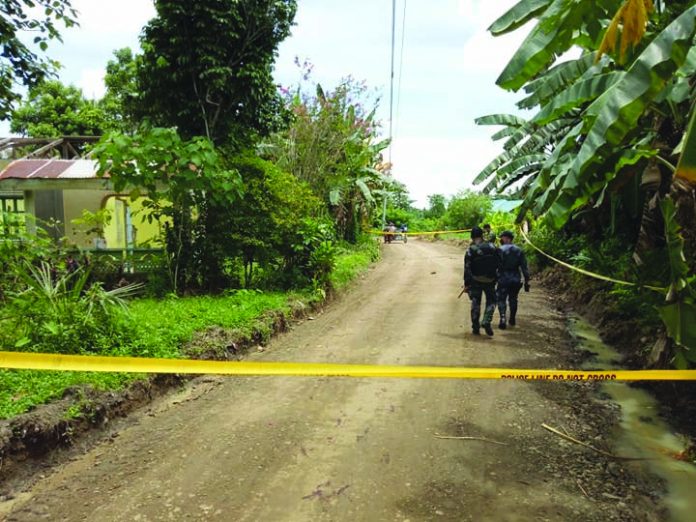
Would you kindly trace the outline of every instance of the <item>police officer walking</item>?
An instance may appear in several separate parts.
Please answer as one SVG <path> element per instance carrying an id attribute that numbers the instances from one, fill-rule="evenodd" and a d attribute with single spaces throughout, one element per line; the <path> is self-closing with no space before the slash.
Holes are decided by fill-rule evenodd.
<path id="1" fill-rule="evenodd" d="M 497 300 L 500 316 L 499 328 L 504 330 L 507 326 L 506 317 L 508 300 L 510 309 L 509 323 L 513 327 L 516 323 L 516 316 L 518 305 L 518 295 L 523 285 L 526 293 L 530 291 L 529 274 L 526 258 L 523 250 L 513 243 L 514 235 L 511 231 L 507 230 L 500 234 L 501 244 L 500 248 L 501 258 L 501 266 L 499 274 L 497 292 Z M 521 281 L 520 271 L 524 279 L 524 286 Z"/>
<path id="2" fill-rule="evenodd" d="M 472 331 L 474 335 L 479 335 L 482 325 L 487 335 L 492 336 L 493 332 L 491 325 L 495 308 L 495 286 L 500 265 L 500 257 L 498 249 L 491 242 L 484 241 L 482 228 L 473 227 L 471 231 L 472 242 L 465 255 L 464 266 L 464 291 L 468 293 L 471 301 L 471 313 Z M 483 320 L 479 323 L 482 297 L 485 293 L 486 303 Z"/>

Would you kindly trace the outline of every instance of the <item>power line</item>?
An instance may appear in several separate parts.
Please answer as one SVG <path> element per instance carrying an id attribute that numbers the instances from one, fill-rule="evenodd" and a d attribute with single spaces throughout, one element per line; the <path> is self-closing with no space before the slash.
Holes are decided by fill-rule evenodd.
<path id="1" fill-rule="evenodd" d="M 392 21 L 391 46 L 390 86 L 389 113 L 389 141 L 388 160 L 391 170 L 393 143 L 392 145 L 393 133 L 393 118 L 394 96 L 394 72 L 395 50 L 396 15 L 396 0 L 392 0 Z M 382 229 L 386 224 L 387 194 L 383 193 Z"/>
<path id="2" fill-rule="evenodd" d="M 389 138 L 390 142 L 388 160 L 390 164 L 392 160 L 392 156 L 393 120 L 394 96 L 394 77 L 395 47 L 396 25 L 396 0 L 392 0 L 392 16 L 391 49 L 390 83 L 389 117 Z"/>
<path id="3" fill-rule="evenodd" d="M 405 30 L 406 14 L 407 0 L 404 0 L 402 17 L 401 40 L 398 77 L 397 86 L 397 98 L 395 116 L 395 129 L 394 133 L 396 134 L 396 130 L 398 130 L 399 114 L 401 95 L 401 85 L 403 66 L 404 47 L 405 37 Z"/>

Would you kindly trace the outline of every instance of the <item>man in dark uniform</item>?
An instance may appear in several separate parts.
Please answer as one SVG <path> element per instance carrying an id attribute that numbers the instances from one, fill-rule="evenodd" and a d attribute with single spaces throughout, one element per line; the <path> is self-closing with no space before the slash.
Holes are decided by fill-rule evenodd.
<path id="1" fill-rule="evenodd" d="M 471 302 L 471 314 L 472 330 L 475 335 L 479 335 L 481 325 L 484 329 L 487 335 L 492 336 L 493 332 L 491 325 L 495 308 L 495 286 L 500 265 L 500 258 L 498 249 L 489 242 L 483 240 L 483 232 L 481 228 L 475 226 L 471 231 L 472 242 L 465 255 L 464 268 L 464 289 L 469 295 Z M 486 304 L 482 322 L 479 323 L 480 316 L 481 300 L 483 294 L 485 294 Z"/>
<path id="2" fill-rule="evenodd" d="M 502 232 L 500 238 L 502 243 L 500 248 L 501 258 L 501 266 L 498 279 L 497 299 L 500 316 L 499 329 L 505 329 L 507 325 L 506 318 L 508 299 L 510 308 L 509 323 L 513 327 L 516 323 L 516 316 L 518 304 L 518 295 L 522 287 L 520 272 L 524 278 L 524 288 L 526 293 L 530 290 L 529 273 L 524 251 L 513 243 L 514 235 L 510 230 Z"/>

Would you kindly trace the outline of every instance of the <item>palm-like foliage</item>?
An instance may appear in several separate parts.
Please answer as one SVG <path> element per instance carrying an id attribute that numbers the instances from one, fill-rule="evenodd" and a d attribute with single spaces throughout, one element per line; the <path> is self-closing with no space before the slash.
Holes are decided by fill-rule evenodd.
<path id="1" fill-rule="evenodd" d="M 387 146 L 388 142 L 377 140 L 377 124 L 374 110 L 369 112 L 357 101 L 365 98 L 365 86 L 348 79 L 328 94 L 318 85 L 314 96 L 304 95 L 300 92 L 288 98 L 288 106 L 293 115 L 293 120 L 288 130 L 273 137 L 261 146 L 261 152 L 275 161 L 279 166 L 309 184 L 318 196 L 322 198 L 335 222 L 339 235 L 344 239 L 352 241 L 362 225 L 368 223 L 372 212 L 377 206 L 377 198 L 388 185 L 390 179 L 375 168 L 381 159 L 380 153 Z"/>
<path id="2" fill-rule="evenodd" d="M 498 85 L 509 90 L 524 89 L 525 96 L 518 104 L 519 108 L 534 110 L 533 115 L 524 121 L 513 116 L 480 118 L 477 123 L 505 125 L 493 139 L 505 139 L 503 152 L 478 174 L 475 183 L 485 183 L 485 191 L 500 191 L 512 186 L 520 188 L 525 200 L 517 218 L 521 220 L 529 211 L 544 216 L 558 228 L 578 213 L 591 211 L 609 201 L 646 201 L 642 224 L 672 223 L 666 214 L 668 206 L 653 204 L 668 196 L 671 178 L 696 183 L 696 132 L 693 128 L 696 92 L 696 4 L 692 1 L 659 2 L 654 6 L 651 0 L 606 0 L 599 2 L 576 0 L 521 0 L 489 28 L 494 35 L 514 30 L 530 20 L 536 20 L 536 24 L 498 78 Z M 689 277 L 681 276 L 670 299 L 684 300 Z M 558 57 L 572 49 L 580 49 L 580 57 L 558 61 Z M 680 234 L 678 226 L 657 233 L 666 238 Z M 651 246 L 640 239 L 637 250 Z M 659 220 L 648 214 L 661 209 Z M 673 188 L 671 192 L 678 205 L 678 190 Z M 652 235 L 644 232 L 643 239 Z"/>
<path id="3" fill-rule="evenodd" d="M 126 299 L 133 296 L 142 288 L 142 284 L 131 284 L 107 291 L 98 284 L 89 284 L 89 271 L 80 269 L 72 273 L 59 274 L 48 264 L 43 262 L 37 267 L 27 263 L 16 271 L 20 279 L 19 286 L 21 290 L 10 296 L 5 308 L 6 314 L 4 327 L 14 328 L 13 337 L 21 339 L 14 347 L 63 353 L 75 353 L 97 351 L 113 342 L 112 338 L 127 338 L 128 325 L 124 322 L 127 312 Z"/>

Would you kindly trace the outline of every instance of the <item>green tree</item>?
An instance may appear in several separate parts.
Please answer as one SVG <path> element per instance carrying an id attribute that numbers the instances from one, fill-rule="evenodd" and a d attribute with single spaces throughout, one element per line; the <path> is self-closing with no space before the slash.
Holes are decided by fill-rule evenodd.
<path id="1" fill-rule="evenodd" d="M 138 67 L 141 57 L 137 55 L 129 48 L 124 48 L 114 51 L 114 59 L 108 61 L 104 81 L 106 89 L 104 97 L 98 103 L 105 113 L 112 128 L 126 132 L 134 132 L 137 128 L 139 123 L 133 116 L 138 99 L 137 76 Z"/>
<path id="2" fill-rule="evenodd" d="M 485 195 L 466 190 L 461 192 L 455 196 L 449 201 L 446 212 L 442 215 L 441 220 L 443 224 L 451 229 L 465 229 L 480 225 L 483 221 L 487 214 L 491 209 L 491 199 Z"/>
<path id="3" fill-rule="evenodd" d="M 23 35 L 31 35 L 33 44 L 37 45 L 43 51 L 47 50 L 49 41 L 62 39 L 55 23 L 61 21 L 67 29 L 76 24 L 77 12 L 72 8 L 70 0 L 4 0 L 0 6 L 0 121 L 8 118 L 15 104 L 21 97 L 15 88 L 19 85 L 30 88 L 37 85 L 56 70 L 57 63 L 40 57 L 24 43 Z"/>
<path id="4" fill-rule="evenodd" d="M 233 160 L 232 164 L 240 174 L 245 190 L 244 197 L 231 208 L 229 212 L 220 214 L 221 219 L 215 224 L 223 239 L 216 245 L 219 256 L 229 258 L 240 257 L 244 266 L 245 286 L 251 286 L 255 263 L 270 269 L 275 283 L 286 286 L 309 281 L 312 275 L 308 272 L 311 253 L 316 245 L 311 243 L 305 244 L 305 240 L 312 238 L 302 233 L 307 227 L 306 220 L 318 217 L 322 203 L 313 193 L 308 185 L 268 162 L 248 154 Z"/>
<path id="5" fill-rule="evenodd" d="M 648 0 L 615 0 L 603 2 L 522 0 L 489 27 L 494 36 L 510 32 L 535 19 L 536 24 L 496 81 L 507 90 L 525 89 L 525 97 L 518 102 L 518 107 L 535 111 L 528 120 L 514 115 L 491 115 L 477 119 L 480 124 L 505 126 L 493 138 L 504 139 L 504 152 L 494 159 L 476 178 L 477 183 L 487 182 L 486 191 L 501 191 L 512 186 L 522 187 L 524 198 L 519 220 L 529 211 L 560 227 L 575 219 L 598 226 L 602 215 L 609 215 L 612 231 L 621 218 L 630 236 L 637 238 L 635 258 L 643 264 L 653 251 L 661 249 L 672 267 L 670 281 L 656 281 L 670 288 L 666 298 L 670 304 L 661 309 L 669 334 L 681 345 L 696 349 L 696 335 L 682 335 L 678 320 L 667 320 L 665 314 L 674 314 L 696 320 L 693 264 L 685 273 L 679 259 L 695 259 L 696 239 L 678 240 L 695 227 L 691 181 L 687 173 L 680 177 L 674 174 L 681 149 L 688 158 L 686 148 L 689 114 L 694 112 L 696 68 L 696 8 L 691 0 L 655 3 Z M 555 61 L 574 46 L 583 50 L 579 58 Z M 695 350 L 678 352 L 696 362 Z"/>
<path id="6" fill-rule="evenodd" d="M 298 89 L 294 95 L 288 92 L 286 102 L 293 116 L 288 130 L 276 134 L 262 146 L 263 153 L 299 179 L 308 183 L 325 204 L 335 222 L 338 234 L 343 239 L 354 242 L 362 229 L 369 225 L 377 204 L 376 196 L 381 195 L 392 186 L 392 179 L 381 171 L 381 152 L 387 145 L 387 141 L 377 139 L 378 123 L 375 119 L 375 109 L 371 108 L 366 85 L 347 78 L 333 91 L 325 92 L 320 85 L 316 85 L 316 95 L 310 96 Z"/>
<path id="7" fill-rule="evenodd" d="M 116 191 L 130 190 L 133 198 L 147 195 L 146 208 L 153 218 L 165 218 L 166 241 L 173 287 L 178 290 L 198 288 L 216 289 L 221 285 L 224 259 L 216 256 L 215 246 L 221 239 L 214 224 L 219 220 L 219 213 L 231 207 L 239 198 L 242 187 L 239 174 L 212 143 L 203 136 L 184 141 L 174 129 L 155 128 L 129 135 L 118 133 L 109 134 L 95 148 L 93 155 L 99 162 L 99 170 L 102 175 L 108 172 Z"/>
<path id="8" fill-rule="evenodd" d="M 12 112 L 11 131 L 34 137 L 48 137 L 78 135 L 90 136 L 101 135 L 108 126 L 108 118 L 98 103 L 85 98 L 81 90 L 73 86 L 66 86 L 56 80 L 48 80 L 31 88 L 26 99 L 17 109 Z"/>
<path id="9" fill-rule="evenodd" d="M 428 195 L 428 207 L 426 211 L 426 217 L 434 219 L 438 219 L 442 217 L 445 213 L 447 208 L 447 202 L 445 196 L 440 194 Z"/>
<path id="10" fill-rule="evenodd" d="M 389 201 L 391 206 L 405 211 L 409 211 L 413 209 L 412 205 L 413 201 L 410 199 L 410 195 L 407 186 L 403 183 L 396 180 L 392 180 L 392 183 L 389 189 Z"/>
<path id="11" fill-rule="evenodd" d="M 137 106 L 132 118 L 145 118 L 154 126 L 175 126 L 184 139 L 203 135 L 214 143 L 247 142 L 253 133 L 266 134 L 278 120 L 281 103 L 272 75 L 273 64 L 279 43 L 287 37 L 296 11 L 296 0 L 205 0 L 194 2 L 183 0 L 156 0 L 157 16 L 145 26 L 141 39 L 143 51 L 142 61 L 137 68 Z"/>

